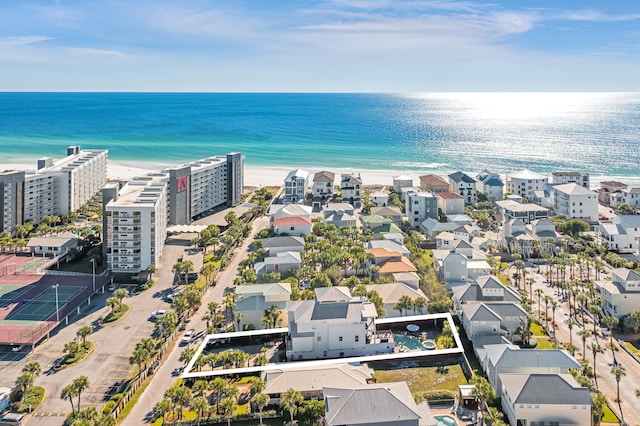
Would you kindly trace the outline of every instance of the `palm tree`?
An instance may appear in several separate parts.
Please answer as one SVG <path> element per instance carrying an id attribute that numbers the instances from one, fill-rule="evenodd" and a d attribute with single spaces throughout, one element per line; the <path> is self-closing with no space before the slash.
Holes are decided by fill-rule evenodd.
<path id="1" fill-rule="evenodd" d="M 176 389 L 175 400 L 180 408 L 178 419 L 182 419 L 183 413 L 183 407 L 189 404 L 189 402 L 191 399 L 191 390 L 185 386 L 181 386 Z"/>
<path id="2" fill-rule="evenodd" d="M 398 301 L 398 302 L 394 304 L 393 308 L 399 311 L 401 316 L 403 316 L 403 311 L 407 312 L 407 314 L 409 310 L 413 308 L 413 300 L 407 295 L 403 295 Z"/>
<path id="3" fill-rule="evenodd" d="M 90 335 L 93 331 L 92 327 L 87 325 L 86 326 L 82 326 L 76 333 L 77 337 L 82 339 L 82 345 L 85 346 L 86 342 L 86 337 Z"/>
<path id="4" fill-rule="evenodd" d="M 539 288 L 537 288 L 534 292 L 537 297 L 538 307 L 538 318 L 541 318 L 541 298 L 543 294 L 543 290 Z"/>
<path id="5" fill-rule="evenodd" d="M 32 373 L 28 372 L 24 372 L 18 376 L 15 383 L 17 388 L 22 389 L 22 395 L 21 400 L 23 400 L 26 395 L 27 389 L 32 386 L 35 379 L 35 377 Z"/>
<path id="6" fill-rule="evenodd" d="M 88 388 L 90 384 L 89 382 L 89 378 L 83 375 L 76 378 L 72 380 L 72 386 L 76 389 L 78 397 L 77 409 L 80 411 L 80 407 L 81 395 L 84 390 Z"/>
<path id="7" fill-rule="evenodd" d="M 118 298 L 114 297 L 108 297 L 105 304 L 111 308 L 111 312 L 113 312 L 120 306 L 120 302 Z"/>
<path id="8" fill-rule="evenodd" d="M 555 300 L 551 302 L 552 312 L 552 320 L 554 339 L 555 339 L 556 332 L 555 313 L 555 312 L 559 305 L 558 304 Z"/>
<path id="9" fill-rule="evenodd" d="M 613 366 L 611 369 L 611 373 L 615 376 L 617 387 L 617 395 L 616 402 L 620 402 L 620 381 L 623 376 L 626 376 L 626 371 L 621 368 L 617 366 Z"/>
<path id="10" fill-rule="evenodd" d="M 251 398 L 251 406 L 257 408 L 257 409 L 259 413 L 259 425 L 262 425 L 262 411 L 266 406 L 269 402 L 270 398 L 267 394 L 260 393 L 255 395 Z"/>
<path id="11" fill-rule="evenodd" d="M 197 416 L 197 425 L 200 425 L 200 421 L 202 416 L 204 412 L 208 410 L 209 406 L 207 399 L 203 396 L 197 396 L 191 401 L 190 407 L 196 412 Z"/>
<path id="12" fill-rule="evenodd" d="M 230 421 L 238 405 L 235 398 L 228 397 L 223 399 L 220 403 L 220 407 L 222 411 L 222 415 L 227 419 L 227 425 L 230 426 Z"/>
<path id="13" fill-rule="evenodd" d="M 236 311 L 234 309 L 234 314 L 236 326 L 236 331 L 241 331 L 240 328 L 240 324 L 244 318 L 245 317 L 245 313 L 244 312 Z"/>
<path id="14" fill-rule="evenodd" d="M 64 387 L 61 391 L 60 398 L 64 400 L 69 400 L 70 403 L 72 408 L 72 414 L 74 414 L 75 413 L 73 401 L 73 398 L 78 395 L 78 392 L 76 388 L 71 384 Z"/>
<path id="15" fill-rule="evenodd" d="M 155 264 L 151 264 L 147 266 L 146 270 L 149 276 L 149 279 L 151 279 L 153 274 L 156 272 L 157 272 L 157 268 Z"/>
<path id="16" fill-rule="evenodd" d="M 294 418 L 294 414 L 298 405 L 304 400 L 302 394 L 298 391 L 290 387 L 288 390 L 281 394 L 279 404 L 282 408 L 287 410 L 290 414 L 290 423 L 293 424 Z"/>
<path id="17" fill-rule="evenodd" d="M 265 382 L 259 377 L 255 376 L 249 378 L 250 388 L 250 397 L 252 397 L 264 391 L 266 385 Z"/>
<path id="18" fill-rule="evenodd" d="M 263 324 L 267 325 L 268 328 L 276 328 L 279 316 L 280 316 L 280 311 L 277 306 L 271 304 L 264 312 L 265 316 L 263 318 L 264 321 Z"/>
<path id="19" fill-rule="evenodd" d="M 586 342 L 587 338 L 591 336 L 591 331 L 590 331 L 586 329 L 581 329 L 583 330 L 579 330 L 577 334 L 581 337 L 583 345 L 583 349 L 582 353 L 583 355 L 583 359 L 586 359 Z"/>
<path id="20" fill-rule="evenodd" d="M 166 424 L 165 423 L 165 415 L 173 408 L 173 404 L 171 400 L 165 396 L 164 398 L 155 405 L 154 410 L 159 413 L 162 419 L 162 425 Z"/>
<path id="21" fill-rule="evenodd" d="M 225 380 L 219 377 L 218 377 L 209 382 L 209 388 L 212 392 L 213 399 L 216 404 L 216 414 L 220 413 L 219 412 L 219 405 L 222 398 L 223 393 L 227 384 Z"/>
<path id="22" fill-rule="evenodd" d="M 614 347 L 613 340 L 613 329 L 616 324 L 618 324 L 618 319 L 612 316 L 604 316 L 606 317 L 602 318 L 601 322 L 606 325 L 609 331 L 610 337 L 610 347 L 612 351 L 612 355 L 615 357 Z"/>
<path id="23" fill-rule="evenodd" d="M 136 347 L 133 352 L 132 355 L 129 359 L 129 364 L 136 364 L 138 368 L 138 375 L 140 375 L 142 371 L 142 364 L 147 360 L 149 356 L 149 352 L 145 349 L 141 347 Z"/>
<path id="24" fill-rule="evenodd" d="M 593 362 L 594 378 L 597 386 L 597 369 L 596 362 L 597 354 L 602 353 L 604 352 L 603 348 L 597 343 L 596 342 L 592 342 L 590 346 L 593 356 Z"/>
<path id="25" fill-rule="evenodd" d="M 549 329 L 548 328 L 548 305 L 552 300 L 550 296 L 546 295 L 544 296 L 545 308 L 545 328 Z"/>
<path id="26" fill-rule="evenodd" d="M 185 366 L 186 366 L 193 357 L 195 355 L 196 349 L 194 348 L 185 348 L 181 353 L 179 359 L 179 361 L 183 362 Z"/>
<path id="27" fill-rule="evenodd" d="M 565 322 L 569 330 L 570 334 L 570 346 L 573 346 L 572 341 L 572 330 L 573 326 L 577 324 L 577 323 L 573 318 L 569 317 Z"/>
<path id="28" fill-rule="evenodd" d="M 475 375 L 470 381 L 474 386 L 473 394 L 480 404 L 480 407 L 484 407 L 488 401 L 493 401 L 495 398 L 495 391 L 486 379 L 480 376 Z"/>
<path id="29" fill-rule="evenodd" d="M 27 363 L 23 368 L 22 371 L 24 373 L 31 373 L 36 379 L 41 373 L 41 367 L 39 363 L 35 361 Z"/>
<path id="30" fill-rule="evenodd" d="M 123 288 L 118 288 L 120 289 L 116 289 L 113 293 L 113 297 L 117 298 L 119 302 L 119 304 L 122 304 L 123 299 L 129 296 L 129 292 L 128 290 Z"/>

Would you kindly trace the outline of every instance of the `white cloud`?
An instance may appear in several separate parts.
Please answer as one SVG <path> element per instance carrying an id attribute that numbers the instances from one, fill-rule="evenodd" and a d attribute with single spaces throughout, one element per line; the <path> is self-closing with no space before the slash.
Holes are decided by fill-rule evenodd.
<path id="1" fill-rule="evenodd" d="M 21 36 L 17 37 L 6 37 L 0 38 L 0 47 L 9 47 L 26 45 L 43 42 L 51 39 L 50 37 L 42 36 Z"/>
<path id="2" fill-rule="evenodd" d="M 71 53 L 86 56 L 95 56 L 112 57 L 125 58 L 130 56 L 118 51 L 113 50 L 97 49 L 93 48 L 75 47 L 67 47 L 64 49 Z"/>

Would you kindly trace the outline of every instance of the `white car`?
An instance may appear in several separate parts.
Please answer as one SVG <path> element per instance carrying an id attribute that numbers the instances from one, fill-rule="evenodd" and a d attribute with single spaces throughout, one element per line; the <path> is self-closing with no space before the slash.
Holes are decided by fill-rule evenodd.
<path id="1" fill-rule="evenodd" d="M 193 338 L 195 333 L 195 330 L 193 329 L 188 329 L 184 334 L 181 340 L 182 343 L 185 344 L 189 344 Z"/>
<path id="2" fill-rule="evenodd" d="M 167 311 L 168 310 L 159 310 L 151 313 L 151 319 L 154 321 L 163 316 Z"/>

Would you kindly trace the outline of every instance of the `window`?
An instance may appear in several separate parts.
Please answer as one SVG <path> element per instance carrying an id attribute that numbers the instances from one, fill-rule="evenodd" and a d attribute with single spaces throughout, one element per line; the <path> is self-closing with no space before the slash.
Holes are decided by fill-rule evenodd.
<path id="1" fill-rule="evenodd" d="M 317 341 L 320 342 L 321 340 L 321 336 L 317 336 Z"/>
<path id="2" fill-rule="evenodd" d="M 290 229 L 292 231 L 296 230 L 295 229 L 295 227 L 291 226 Z"/>
<path id="3" fill-rule="evenodd" d="M 343 341 L 343 337 L 341 336 L 340 335 L 338 340 L 341 342 Z"/>
<path id="4" fill-rule="evenodd" d="M 355 335 L 355 342 L 359 342 L 359 335 Z"/>

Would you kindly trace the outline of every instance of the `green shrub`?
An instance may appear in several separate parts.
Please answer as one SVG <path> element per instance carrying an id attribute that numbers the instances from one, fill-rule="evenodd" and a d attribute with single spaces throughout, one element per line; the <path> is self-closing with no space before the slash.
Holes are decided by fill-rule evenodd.
<path id="1" fill-rule="evenodd" d="M 434 401 L 456 399 L 456 393 L 452 391 L 444 389 L 440 389 L 436 390 L 426 391 L 420 392 L 415 395 L 415 399 L 418 401 Z"/>
<path id="2" fill-rule="evenodd" d="M 22 402 L 17 410 L 20 412 L 29 412 L 29 410 L 34 411 L 43 400 L 45 395 L 45 391 L 43 387 L 39 386 L 30 386 L 27 390 Z"/>
<path id="3" fill-rule="evenodd" d="M 116 405 L 116 402 L 113 400 L 109 400 L 105 405 L 102 411 L 104 413 L 102 414 L 107 414 L 111 413 Z"/>

